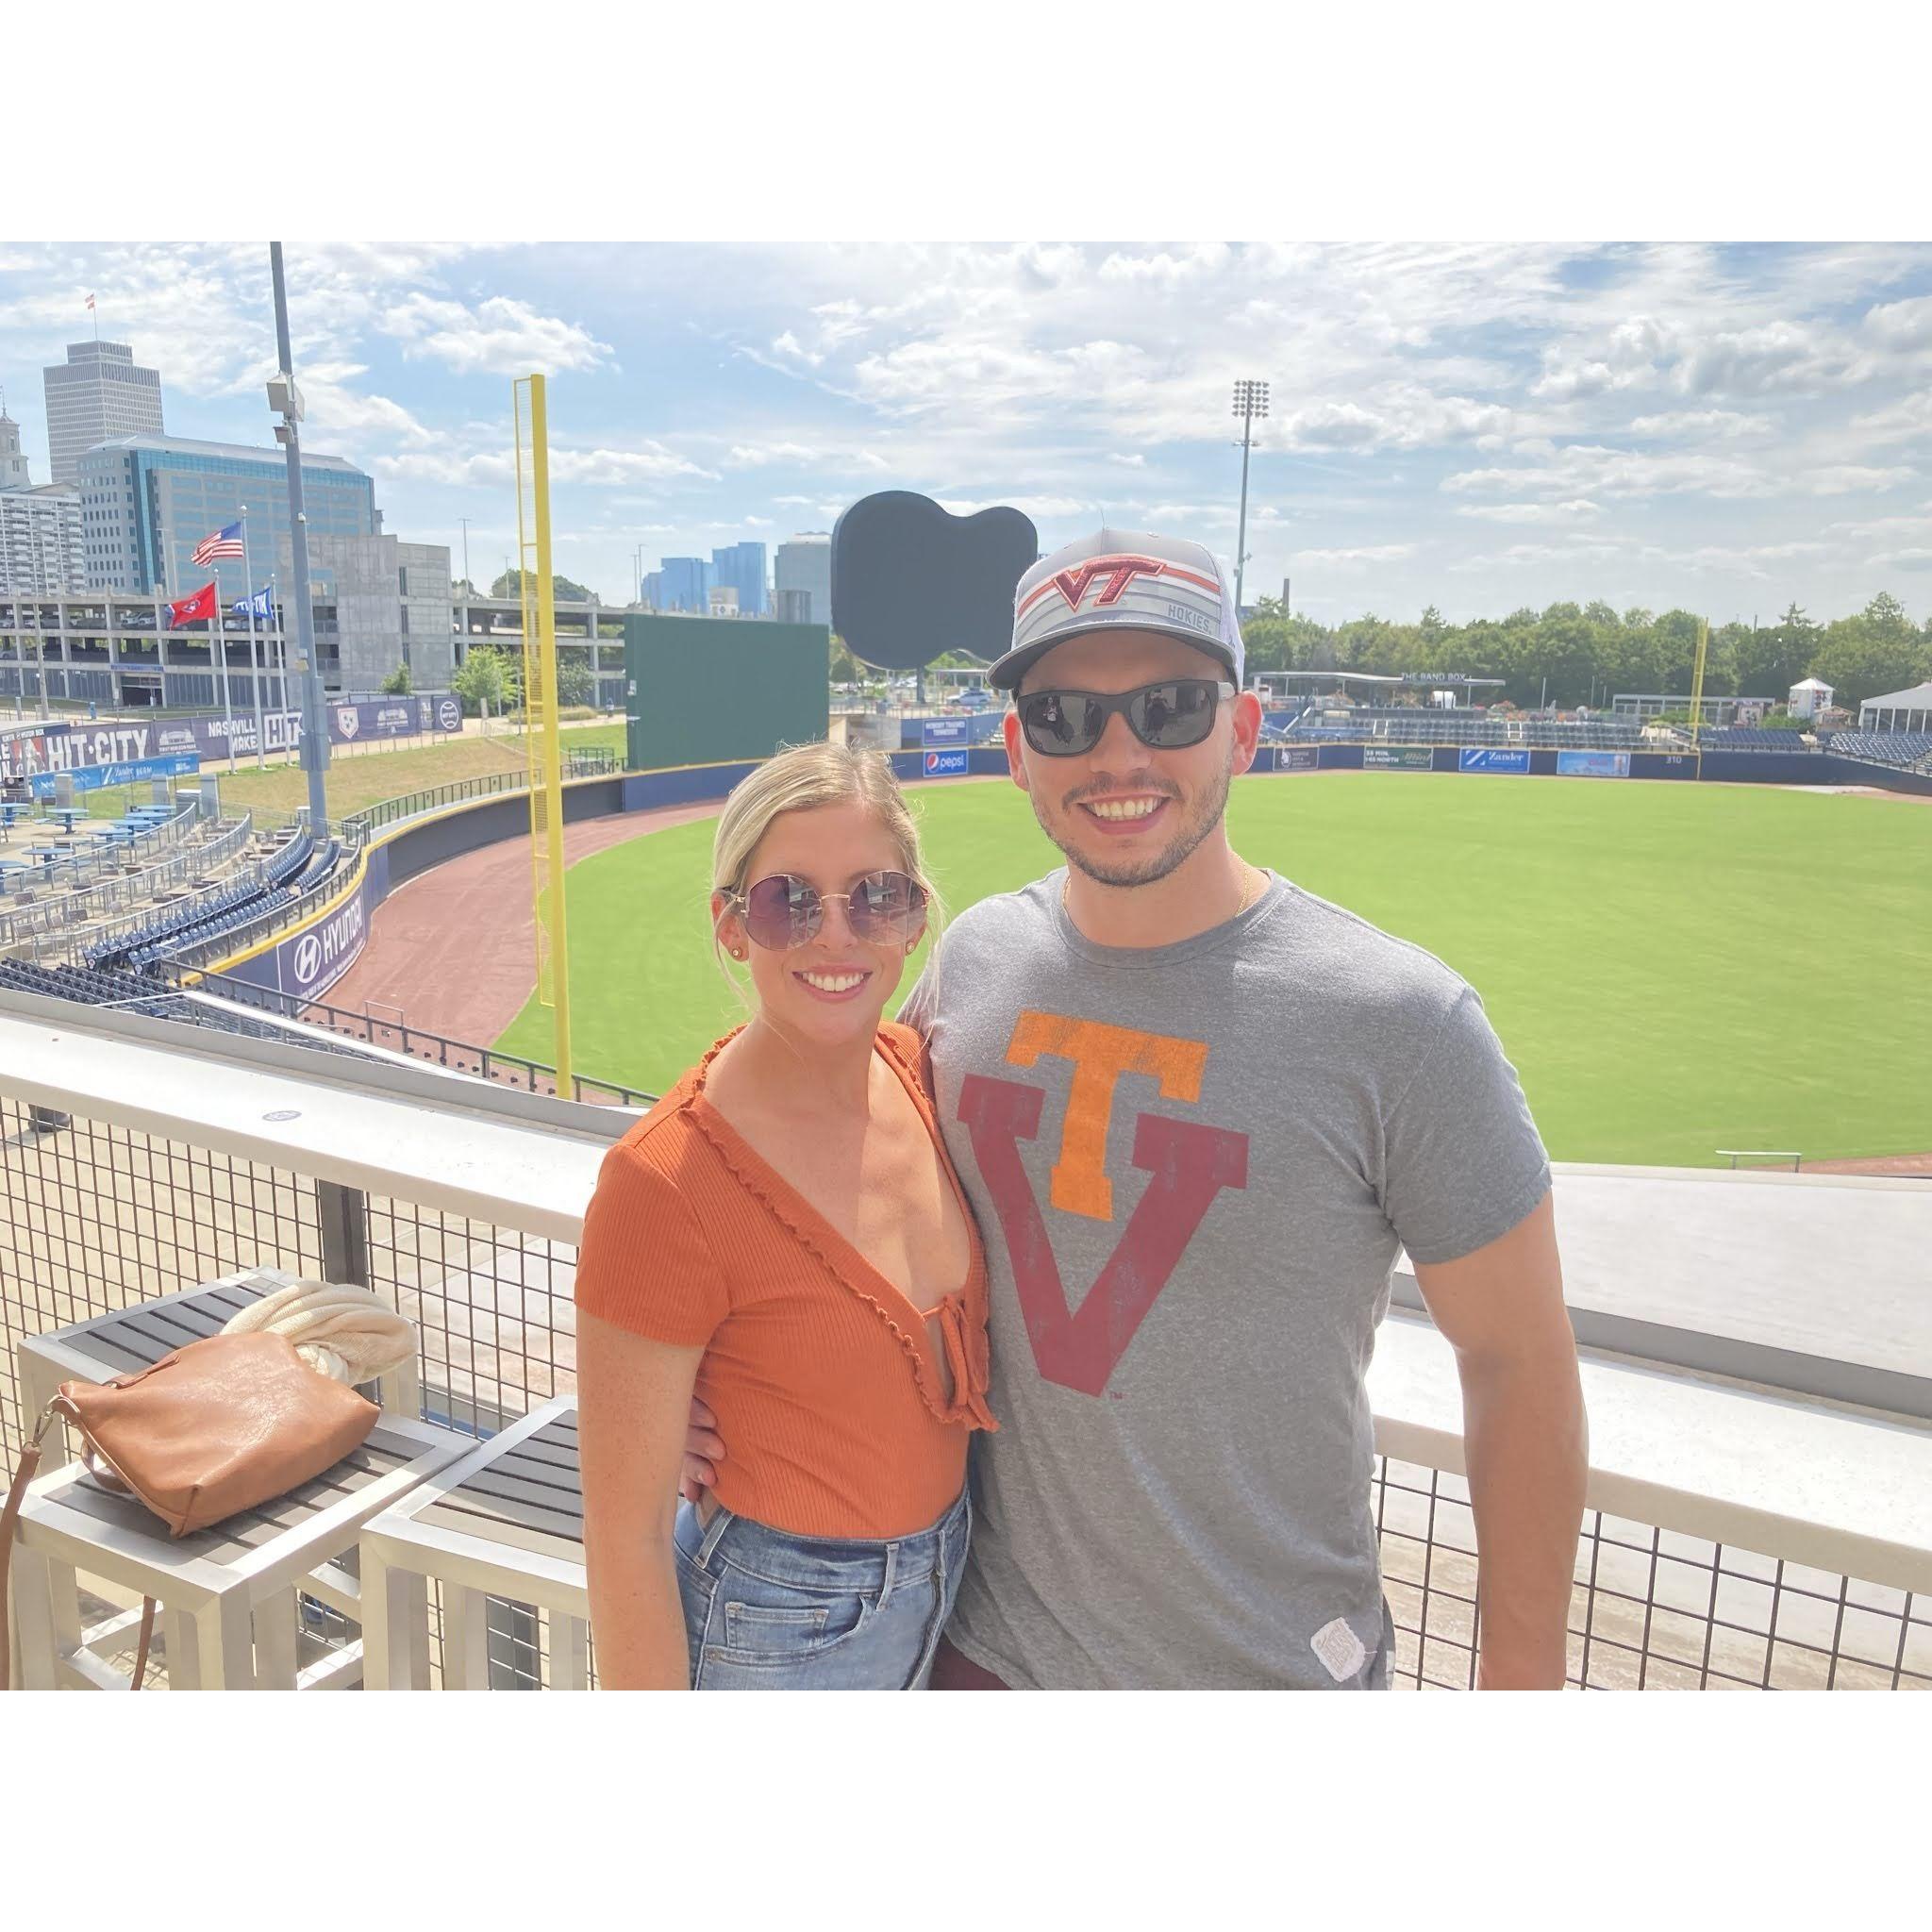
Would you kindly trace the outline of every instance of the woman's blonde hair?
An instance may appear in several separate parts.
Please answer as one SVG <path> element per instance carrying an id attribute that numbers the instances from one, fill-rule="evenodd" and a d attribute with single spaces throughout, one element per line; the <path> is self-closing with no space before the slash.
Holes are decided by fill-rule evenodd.
<path id="1" fill-rule="evenodd" d="M 887 758 L 877 751 L 825 741 L 785 748 L 741 781 L 728 797 L 715 834 L 712 867 L 713 891 L 729 898 L 741 895 L 751 882 L 745 875 L 755 852 L 774 819 L 783 813 L 843 803 L 860 803 L 874 812 L 896 846 L 901 867 L 926 891 L 926 932 L 937 940 L 943 915 L 939 896 L 924 872 L 914 814 Z M 718 952 L 717 921 L 713 921 L 713 947 Z"/>

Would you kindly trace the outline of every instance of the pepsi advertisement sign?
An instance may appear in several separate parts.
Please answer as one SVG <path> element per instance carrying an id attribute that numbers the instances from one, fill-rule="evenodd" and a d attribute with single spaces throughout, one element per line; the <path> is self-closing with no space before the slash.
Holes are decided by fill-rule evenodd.
<path id="1" fill-rule="evenodd" d="M 923 756 L 923 770 L 924 777 L 931 778 L 952 775 L 965 775 L 968 771 L 969 758 L 967 749 L 961 748 L 950 750 L 926 750 Z"/>

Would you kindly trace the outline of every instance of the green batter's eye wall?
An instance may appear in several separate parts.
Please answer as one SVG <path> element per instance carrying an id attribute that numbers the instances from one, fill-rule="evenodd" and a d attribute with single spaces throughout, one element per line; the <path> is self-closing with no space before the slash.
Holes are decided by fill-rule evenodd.
<path id="1" fill-rule="evenodd" d="M 769 757 L 782 745 L 823 740 L 828 731 L 828 630 L 824 626 L 765 621 L 632 614 L 625 622 L 628 766 L 638 770 Z"/>

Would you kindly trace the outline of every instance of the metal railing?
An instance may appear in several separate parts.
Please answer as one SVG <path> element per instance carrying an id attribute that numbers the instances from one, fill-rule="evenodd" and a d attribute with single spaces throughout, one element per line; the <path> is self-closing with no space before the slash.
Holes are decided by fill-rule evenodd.
<path id="1" fill-rule="evenodd" d="M 380 827 L 477 798 L 526 791 L 526 774 L 521 771 L 488 774 L 425 789 L 382 801 L 346 817 L 341 822 L 345 831 L 353 826 L 363 841 Z"/>
<path id="2" fill-rule="evenodd" d="M 216 972 L 195 972 L 177 964 L 168 977 L 175 983 L 290 1021 L 319 1027 L 358 1044 L 373 1046 L 524 1091 L 551 1095 L 558 1093 L 556 1072 L 552 1065 L 406 1024 L 403 1009 L 371 1000 L 360 1012 L 290 994 Z M 657 1094 L 576 1073 L 572 1078 L 568 1098 L 589 1105 L 643 1108 L 655 1103 Z M 394 1018 L 381 1018 L 369 1009 L 380 1006 Z"/>
<path id="3" fill-rule="evenodd" d="M 296 1155 L 251 1128 L 253 1158 L 208 1145 L 184 1120 L 172 1135 L 125 1125 L 109 1098 L 54 1125 L 0 1057 L 0 1447 L 10 1460 L 23 1436 L 14 1351 L 23 1337 L 263 1265 L 363 1283 L 417 1325 L 423 1415 L 485 1435 L 575 1385 L 573 1288 L 576 1250 L 531 1203 L 557 1191 L 531 1178 L 516 1201 L 465 1211 L 437 1167 L 433 1126 L 413 1157 L 358 1146 L 356 1158 L 386 1167 L 380 1192 L 330 1177 L 330 1154 Z M 1659 1485 L 1657 1522 L 1587 1509 L 1576 1551 L 1569 1627 L 1569 1683 L 1580 1689 L 1932 1689 L 1932 1595 L 1807 1564 L 1779 1547 L 1780 1523 L 1757 1518 L 1754 1535 L 1716 1541 L 1711 1505 Z M 1378 1455 L 1367 1497 L 1397 1635 L 1391 1681 L 1407 1688 L 1469 1688 L 1474 1681 L 1481 1623 L 1476 1547 L 1466 1483 L 1449 1468 Z M 491 1688 L 540 1688 L 547 1674 L 548 1618 L 499 1598 L 491 1607 Z M 499 1124 L 527 1130 L 529 1175 L 556 1174 L 560 1141 L 585 1138 L 508 1116 Z M 372 1116 L 404 1096 L 383 1086 L 413 1076 L 376 1067 L 366 1074 Z M 347 1631 L 322 1621 L 308 1641 L 340 1642 Z M 330 1065 L 331 1090 L 366 1076 Z M 432 1595 L 432 1657 L 440 1641 L 441 1620 Z M 278 1089 L 294 1076 L 284 1058 L 274 1069 Z M 462 1100 L 472 1114 L 495 1103 Z"/>
<path id="4" fill-rule="evenodd" d="M 158 865 L 0 915 L 0 948 L 33 938 L 35 958 L 64 952 L 85 940 L 86 943 L 155 913 L 151 904 L 157 895 L 185 881 L 226 865 L 243 849 L 254 833 L 249 813 L 201 843 L 185 845 Z M 87 923 L 113 916 L 118 910 L 125 916 L 112 924 L 92 925 Z"/>

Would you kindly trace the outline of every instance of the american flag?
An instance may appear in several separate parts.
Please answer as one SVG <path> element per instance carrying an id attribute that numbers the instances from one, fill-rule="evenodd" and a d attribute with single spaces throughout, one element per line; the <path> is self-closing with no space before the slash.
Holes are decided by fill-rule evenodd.
<path id="1" fill-rule="evenodd" d="M 201 567 L 216 559 L 225 558 L 241 558 L 245 555 L 242 535 L 242 525 L 239 521 L 204 539 L 193 551 L 192 559 L 194 566 Z"/>

